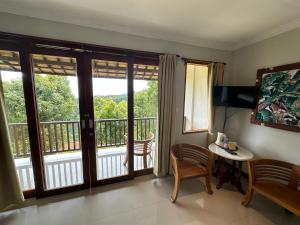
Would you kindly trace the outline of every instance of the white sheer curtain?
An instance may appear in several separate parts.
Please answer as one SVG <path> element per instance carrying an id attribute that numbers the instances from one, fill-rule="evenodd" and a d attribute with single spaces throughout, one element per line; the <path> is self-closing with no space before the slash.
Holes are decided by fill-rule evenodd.
<path id="1" fill-rule="evenodd" d="M 156 153 L 155 155 L 154 172 L 157 176 L 163 176 L 169 173 L 170 159 L 170 147 L 174 144 L 175 138 L 175 99 L 175 79 L 177 60 L 177 55 L 166 54 L 160 56 L 159 60 L 159 69 L 158 92 L 158 119 L 159 123 L 158 128 L 158 143 Z"/>
<path id="2" fill-rule="evenodd" d="M 8 208 L 13 205 L 23 202 L 23 194 L 20 187 L 17 175 L 13 157 L 10 144 L 9 136 L 5 111 L 3 98 L 3 94 L 0 92 L 0 211 Z"/>

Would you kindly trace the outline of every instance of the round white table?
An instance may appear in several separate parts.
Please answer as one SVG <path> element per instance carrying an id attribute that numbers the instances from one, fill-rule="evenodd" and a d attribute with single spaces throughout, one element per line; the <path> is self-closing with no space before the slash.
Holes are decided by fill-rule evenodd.
<path id="1" fill-rule="evenodd" d="M 251 160 L 254 156 L 250 151 L 240 146 L 238 146 L 238 150 L 232 152 L 229 150 L 225 150 L 214 143 L 209 145 L 209 150 L 219 157 L 217 165 L 216 173 L 215 174 L 219 177 L 219 181 L 216 187 L 218 189 L 222 188 L 223 184 L 227 182 L 231 182 L 234 186 L 236 186 L 240 193 L 245 194 L 245 192 L 242 187 L 241 181 L 242 168 L 242 164 L 243 162 Z M 232 160 L 232 165 L 229 170 L 228 168 L 228 164 L 226 164 L 226 159 L 228 160 Z M 238 167 L 236 170 L 235 166 L 236 168 L 236 162 L 238 162 Z M 237 170 L 237 174 L 236 176 L 236 172 Z"/>

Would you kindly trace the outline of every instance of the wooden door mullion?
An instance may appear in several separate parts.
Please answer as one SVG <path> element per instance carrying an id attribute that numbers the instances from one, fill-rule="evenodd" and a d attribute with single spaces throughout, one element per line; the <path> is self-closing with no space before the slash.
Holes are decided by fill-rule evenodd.
<path id="1" fill-rule="evenodd" d="M 22 74 L 24 93 L 26 111 L 26 115 L 28 120 L 28 128 L 31 154 L 35 185 L 35 191 L 37 197 L 41 196 L 45 188 L 45 182 L 43 166 L 42 153 L 42 149 L 40 139 L 39 114 L 38 116 L 36 97 L 34 81 L 34 77 L 31 56 L 30 51 L 24 46 L 19 50 L 20 58 L 20 62 Z"/>

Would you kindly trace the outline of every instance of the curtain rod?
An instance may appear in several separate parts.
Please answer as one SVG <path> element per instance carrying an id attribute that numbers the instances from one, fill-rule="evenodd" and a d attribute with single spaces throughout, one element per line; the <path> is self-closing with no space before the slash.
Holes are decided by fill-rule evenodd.
<path id="1" fill-rule="evenodd" d="M 220 63 L 226 65 L 226 63 L 224 62 L 213 61 L 203 60 L 195 59 L 187 58 L 183 57 L 182 59 L 186 62 L 195 63 L 205 64 L 216 63 Z"/>

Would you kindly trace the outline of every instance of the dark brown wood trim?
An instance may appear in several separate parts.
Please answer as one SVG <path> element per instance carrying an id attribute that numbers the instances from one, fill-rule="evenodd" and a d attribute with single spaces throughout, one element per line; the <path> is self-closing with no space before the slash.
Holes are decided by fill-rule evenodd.
<path id="1" fill-rule="evenodd" d="M 40 198 L 47 197 L 60 194 L 63 194 L 76 191 L 82 190 L 87 188 L 85 184 L 79 184 L 79 185 L 63 187 L 55 189 L 49 189 L 44 191 L 38 195 L 37 194 L 36 198 Z"/>
<path id="2" fill-rule="evenodd" d="M 27 199 L 32 198 L 36 196 L 35 190 L 25 190 L 27 191 L 23 191 L 23 195 L 25 199 Z"/>
<path id="3" fill-rule="evenodd" d="M 30 52 L 24 47 L 19 51 L 20 57 L 20 62 L 23 80 L 24 95 L 25 101 L 26 113 L 28 121 L 28 129 L 29 135 L 31 156 L 34 176 L 36 195 L 38 196 L 42 193 L 45 188 L 44 171 L 43 167 L 42 154 L 40 142 L 40 138 L 39 117 L 37 109 L 35 90 L 33 70 Z"/>
<path id="4" fill-rule="evenodd" d="M 128 174 L 128 175 L 121 176 L 109 178 L 109 179 L 98 180 L 94 183 L 91 185 L 94 187 L 98 186 L 111 184 L 124 181 L 128 180 L 132 180 L 133 178 L 133 176 Z"/>
<path id="5" fill-rule="evenodd" d="M 142 64 L 147 65 L 158 66 L 159 64 L 159 59 L 157 58 L 158 59 L 147 58 L 135 57 L 134 60 L 134 64 Z"/>
<path id="6" fill-rule="evenodd" d="M 0 93 L 3 100 L 5 106 L 4 90 L 3 87 L 2 75 L 0 70 Z"/>
<path id="7" fill-rule="evenodd" d="M 9 41 L 12 43 L 17 43 L 21 41 L 25 42 L 31 47 L 41 47 L 45 48 L 46 47 L 50 48 L 52 46 L 60 47 L 66 50 L 88 51 L 91 52 L 91 51 L 99 53 L 104 52 L 102 53 L 119 54 L 126 55 L 130 54 L 136 57 L 142 57 L 158 59 L 158 58 L 161 53 L 150 52 L 146 51 L 134 50 L 122 48 L 110 47 L 92 44 L 82 43 L 63 40 L 51 39 L 49 38 L 37 37 L 26 35 L 16 34 L 10 33 L 0 32 L 0 41 Z"/>
<path id="8" fill-rule="evenodd" d="M 127 62 L 127 58 L 126 55 L 115 55 L 104 53 L 98 53 L 90 52 L 92 53 L 87 53 L 87 54 L 90 58 L 91 60 L 95 59 L 96 60 L 101 60 L 114 61 L 123 62 Z"/>
<path id="9" fill-rule="evenodd" d="M 83 169 L 83 173 L 84 183 L 86 187 L 90 187 L 92 182 L 96 179 L 96 153 L 94 148 L 95 144 L 94 135 L 94 129 L 88 127 L 89 120 L 94 118 L 93 112 L 92 81 L 92 69 L 91 65 L 90 60 L 86 53 L 82 53 L 76 57 L 77 69 L 78 82 L 79 96 L 79 111 L 80 115 L 81 143 Z M 83 120 L 85 124 L 85 128 L 82 125 Z M 89 136 L 90 132 L 92 136 Z"/>
<path id="10" fill-rule="evenodd" d="M 76 57 L 78 54 L 78 52 L 62 50 L 60 49 L 56 49 L 40 48 L 33 47 L 29 49 L 32 54 L 45 55 L 55 56 L 68 57 Z"/>
<path id="11" fill-rule="evenodd" d="M 20 48 L 19 44 L 14 43 L 7 41 L 1 41 L 0 39 L 0 49 L 2 50 L 15 51 L 19 51 Z"/>
<path id="12" fill-rule="evenodd" d="M 134 175 L 135 177 L 142 176 L 146 175 L 153 174 L 153 168 L 148 168 L 146 169 L 134 171 Z"/>
<path id="13" fill-rule="evenodd" d="M 256 119 L 257 118 L 258 106 L 259 96 L 260 98 L 261 93 L 260 89 L 262 80 L 262 75 L 266 73 L 270 73 L 275 72 L 287 70 L 300 69 L 300 61 L 299 63 L 295 63 L 284 65 L 260 69 L 257 70 L 256 86 L 257 90 L 256 97 L 256 108 L 252 111 L 251 116 L 250 122 L 253 124 L 269 127 L 274 128 L 290 131 L 296 132 L 300 132 L 300 127 L 292 126 L 281 124 L 274 124 L 270 123 L 262 122 Z"/>
<path id="14" fill-rule="evenodd" d="M 134 67 L 134 62 L 133 57 L 129 57 L 127 62 L 128 64 L 127 84 L 128 100 L 128 147 L 127 145 L 128 151 L 128 156 L 129 154 L 128 160 L 128 164 L 129 174 L 132 178 L 134 175 L 134 157 L 133 153 L 134 145 L 134 70 L 133 65 Z"/>

